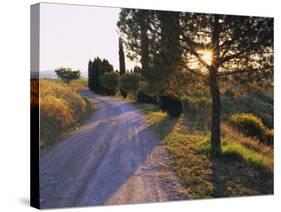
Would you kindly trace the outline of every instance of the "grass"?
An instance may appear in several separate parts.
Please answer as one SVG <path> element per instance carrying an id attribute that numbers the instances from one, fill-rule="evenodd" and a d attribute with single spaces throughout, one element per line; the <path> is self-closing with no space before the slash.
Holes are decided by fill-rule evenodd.
<path id="1" fill-rule="evenodd" d="M 88 80 L 85 78 L 79 78 L 81 79 L 72 80 L 70 83 L 69 88 L 70 88 L 76 91 L 86 89 L 88 89 Z M 58 83 L 63 85 L 66 86 L 68 85 L 64 82 L 60 80 L 54 80 L 52 81 L 57 81 Z"/>
<path id="2" fill-rule="evenodd" d="M 40 144 L 40 148 L 42 149 L 54 143 L 58 140 L 63 136 L 67 134 L 73 129 L 77 127 L 88 115 L 91 111 L 91 103 L 76 92 L 73 88 L 58 80 L 49 80 L 45 79 L 40 81 Z M 74 82 L 77 84 L 78 82 Z"/>
<path id="3" fill-rule="evenodd" d="M 219 197 L 225 197 L 273 194 L 273 152 L 272 148 L 262 145 L 256 140 L 242 136 L 236 130 L 222 123 L 222 152 L 219 156 L 215 157 L 210 154 L 210 139 L 209 132 L 192 130 L 192 123 L 187 122 L 183 115 L 177 119 L 169 119 L 164 113 L 160 112 L 157 105 L 141 104 L 135 104 L 146 116 L 147 123 L 155 132 L 159 139 L 161 139 L 166 148 L 171 154 L 177 175 L 182 179 L 184 186 L 183 195 L 191 199 L 197 199 Z"/>

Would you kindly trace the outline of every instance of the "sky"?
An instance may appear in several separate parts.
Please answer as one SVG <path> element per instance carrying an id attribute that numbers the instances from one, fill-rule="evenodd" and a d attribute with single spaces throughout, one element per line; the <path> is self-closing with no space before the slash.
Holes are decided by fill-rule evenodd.
<path id="1" fill-rule="evenodd" d="M 116 24 L 118 20 L 120 9 L 118 8 L 113 8 L 86 6 L 55 4 L 42 3 L 40 7 L 40 71 L 53 70 L 59 67 L 69 67 L 74 69 L 78 69 L 83 72 L 87 70 L 89 59 L 93 59 L 98 56 L 106 59 L 113 65 L 115 70 L 119 70 L 118 37 L 118 30 Z M 131 69 L 135 64 L 126 58 L 126 68 Z"/>

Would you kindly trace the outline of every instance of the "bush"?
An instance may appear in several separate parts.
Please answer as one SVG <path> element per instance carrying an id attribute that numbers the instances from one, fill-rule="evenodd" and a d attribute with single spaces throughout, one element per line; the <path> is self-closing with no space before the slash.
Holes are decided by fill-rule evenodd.
<path id="1" fill-rule="evenodd" d="M 127 74 L 123 74 L 120 78 L 120 88 L 124 91 L 128 93 L 133 93 L 135 97 L 136 97 L 138 89 L 140 88 L 140 84 L 143 79 L 143 77 L 138 73 L 125 73 Z"/>
<path id="2" fill-rule="evenodd" d="M 88 110 L 88 104 L 85 99 L 66 86 L 57 82 L 53 80 L 40 80 L 40 141 L 42 145 L 54 142 L 57 138 L 59 136 L 75 125 Z"/>
<path id="3" fill-rule="evenodd" d="M 223 118 L 227 119 L 230 114 L 239 113 L 251 113 L 261 118 L 264 124 L 269 128 L 273 128 L 273 97 L 270 95 L 263 92 L 250 92 L 252 93 L 247 93 L 241 96 L 233 96 L 228 93 L 226 93 L 222 96 L 221 101 L 222 99 L 222 110 Z"/>
<path id="4" fill-rule="evenodd" d="M 137 102 L 147 103 L 151 103 L 156 104 L 157 102 L 156 96 L 152 96 L 146 95 L 142 90 L 138 92 L 137 97 Z"/>
<path id="5" fill-rule="evenodd" d="M 162 111 L 163 112 L 167 112 L 170 117 L 179 117 L 181 115 L 183 108 L 180 100 L 175 97 L 169 96 L 159 96 L 159 102 L 160 108 Z"/>
<path id="6" fill-rule="evenodd" d="M 268 144 L 268 145 L 273 144 L 273 131 L 266 128 L 261 119 L 253 114 L 249 113 L 238 113 L 231 115 L 229 118 L 229 123 L 235 128 L 239 130 L 243 134 L 247 136 L 254 137 L 256 138 L 263 143 Z"/>
<path id="7" fill-rule="evenodd" d="M 115 72 L 108 72 L 106 73 L 100 77 L 100 82 L 101 80 L 102 85 L 110 91 L 109 93 L 114 95 L 116 92 L 119 86 L 119 74 Z"/>

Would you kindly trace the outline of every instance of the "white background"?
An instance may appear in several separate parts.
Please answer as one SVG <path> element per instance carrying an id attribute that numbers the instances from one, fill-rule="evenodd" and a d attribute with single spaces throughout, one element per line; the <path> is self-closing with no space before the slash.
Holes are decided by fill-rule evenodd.
<path id="1" fill-rule="evenodd" d="M 31 211 L 36 209 L 29 208 L 29 106 L 30 36 L 30 5 L 38 2 L 37 1 L 25 0 L 2 0 L 0 8 L 0 99 L 0 211 Z M 271 16 L 275 16 L 275 135 L 275 196 L 240 198 L 232 198 L 216 200 L 206 200 L 153 204 L 146 204 L 125 206 L 93 207 L 73 209 L 62 209 L 59 211 L 73 211 L 77 210 L 86 211 L 90 211 L 94 210 L 99 212 L 124 211 L 173 211 L 226 211 L 230 212 L 235 211 L 276 211 L 281 202 L 280 169 L 280 105 L 280 60 L 281 16 L 279 0 L 176 0 L 120 0 L 116 1 L 112 0 L 61 0 L 58 2 L 65 3 L 143 8 L 218 13 L 244 15 Z"/>

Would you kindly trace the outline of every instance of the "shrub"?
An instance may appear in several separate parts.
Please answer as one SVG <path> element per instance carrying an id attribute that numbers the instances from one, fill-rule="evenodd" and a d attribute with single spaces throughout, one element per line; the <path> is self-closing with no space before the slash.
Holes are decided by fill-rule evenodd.
<path id="1" fill-rule="evenodd" d="M 273 97 L 269 94 L 271 93 L 267 94 L 264 92 L 251 92 L 245 94 L 241 96 L 233 96 L 228 93 L 226 93 L 221 97 L 222 103 L 222 110 L 223 118 L 227 119 L 230 114 L 239 113 L 251 113 L 261 118 L 263 122 L 267 127 L 272 128 L 273 128 Z"/>
<path id="2" fill-rule="evenodd" d="M 253 114 L 249 113 L 238 113 L 231 115 L 229 118 L 229 123 L 235 128 L 239 130 L 243 134 L 247 136 L 254 137 L 266 144 L 274 143 L 273 142 L 273 131 L 266 128 L 261 119 Z"/>
<path id="3" fill-rule="evenodd" d="M 140 90 L 137 95 L 137 102 L 147 103 L 151 103 L 156 104 L 157 102 L 156 96 L 150 96 L 144 93 L 143 90 Z"/>
<path id="4" fill-rule="evenodd" d="M 139 90 L 141 81 L 144 79 L 143 78 L 139 73 L 125 73 L 127 74 L 123 74 L 120 78 L 120 88 L 124 91 L 128 93 L 133 93 L 136 98 L 137 92 Z"/>
<path id="5" fill-rule="evenodd" d="M 115 94 L 119 86 L 119 74 L 115 72 L 108 72 L 106 73 L 100 77 L 100 80 L 103 86 L 109 90 L 110 90 L 113 95 Z"/>
<path id="6" fill-rule="evenodd" d="M 180 100 L 175 97 L 169 96 L 159 96 L 159 102 L 160 108 L 162 111 L 163 112 L 167 112 L 170 117 L 179 117 L 181 115 L 183 108 Z"/>

